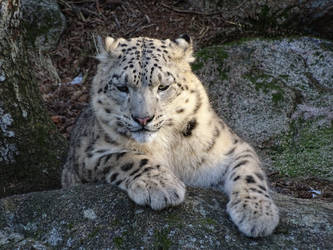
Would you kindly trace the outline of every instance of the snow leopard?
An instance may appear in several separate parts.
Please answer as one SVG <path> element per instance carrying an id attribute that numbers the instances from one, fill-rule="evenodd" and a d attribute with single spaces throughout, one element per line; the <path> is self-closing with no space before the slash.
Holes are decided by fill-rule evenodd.
<path id="1" fill-rule="evenodd" d="M 97 58 L 99 62 L 91 87 L 89 104 L 77 120 L 71 135 L 69 152 L 62 174 L 62 186 L 66 188 L 80 184 L 102 182 L 114 185 L 125 191 L 134 202 L 140 205 L 147 205 L 156 210 L 180 204 L 185 198 L 186 185 L 218 189 L 225 192 L 229 199 L 226 209 L 231 219 L 242 233 L 250 237 L 257 237 L 270 235 L 279 223 L 278 209 L 271 197 L 267 179 L 258 156 L 251 146 L 232 131 L 228 125 L 216 114 L 211 105 L 206 91 L 200 80 L 191 70 L 191 64 L 194 60 L 192 39 L 185 34 L 174 40 L 169 39 L 163 40 L 141 37 L 128 39 L 107 37 L 102 41 Z"/>

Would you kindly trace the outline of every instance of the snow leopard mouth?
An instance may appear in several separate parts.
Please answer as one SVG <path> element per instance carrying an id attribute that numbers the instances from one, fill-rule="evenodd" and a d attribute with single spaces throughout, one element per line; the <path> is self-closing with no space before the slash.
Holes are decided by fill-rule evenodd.
<path id="1" fill-rule="evenodd" d="M 157 133 L 154 131 L 143 128 L 144 129 L 141 129 L 134 131 L 131 132 L 131 137 L 136 141 L 140 143 L 144 143 L 151 142 L 155 137 Z"/>
<path id="2" fill-rule="evenodd" d="M 142 128 L 134 130 L 130 130 L 131 133 L 154 133 L 158 131 L 160 129 L 154 129 L 156 130 L 150 129 L 148 129 L 144 127 L 142 127 Z"/>

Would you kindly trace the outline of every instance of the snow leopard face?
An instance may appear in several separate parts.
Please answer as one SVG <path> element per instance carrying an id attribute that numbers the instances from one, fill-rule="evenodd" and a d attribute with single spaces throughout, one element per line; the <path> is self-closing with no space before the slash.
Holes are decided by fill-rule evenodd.
<path id="1" fill-rule="evenodd" d="M 127 40 L 121 38 L 117 40 L 107 37 L 105 44 L 105 49 L 98 57 L 101 61 L 98 71 L 93 84 L 93 106 L 98 118 L 105 124 L 116 129 L 118 133 L 122 134 L 142 143 L 152 140 L 158 131 L 165 125 L 172 125 L 171 111 L 175 108 L 176 99 L 180 96 L 185 89 L 182 82 L 185 78 L 180 77 L 184 71 L 190 71 L 189 62 L 193 61 L 192 52 L 192 46 L 189 38 L 186 36 L 173 41 L 169 40 L 160 40 L 141 37 Z"/>

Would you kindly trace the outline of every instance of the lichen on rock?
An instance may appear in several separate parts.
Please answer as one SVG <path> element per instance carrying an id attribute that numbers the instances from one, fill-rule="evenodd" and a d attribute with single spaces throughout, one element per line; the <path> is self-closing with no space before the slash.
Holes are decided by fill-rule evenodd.
<path id="1" fill-rule="evenodd" d="M 207 86 L 211 99 L 219 114 L 224 117 L 235 131 L 258 148 L 268 168 L 272 171 L 279 171 L 281 175 L 307 177 L 311 176 L 326 177 L 332 176 L 333 167 L 331 154 L 332 150 L 332 134 L 333 100 L 333 42 L 309 37 L 291 37 L 293 38 L 269 39 L 248 39 L 238 42 L 215 47 L 205 48 L 197 53 L 197 60 L 193 67 Z"/>
<path id="2" fill-rule="evenodd" d="M 26 0 L 22 2 L 22 8 L 23 24 L 27 30 L 26 35 L 27 41 L 29 41 L 29 45 L 37 49 L 42 51 L 46 51 L 56 47 L 60 37 L 65 28 L 66 20 L 64 16 L 61 12 L 57 3 L 55 0 Z"/>
<path id="3" fill-rule="evenodd" d="M 264 249 L 290 249 L 294 248 L 303 249 L 326 249 L 330 247 L 333 234 L 333 225 L 330 217 L 333 212 L 333 203 L 314 202 L 278 195 L 273 195 L 280 210 L 281 223 L 272 236 L 256 239 L 247 237 L 240 233 L 228 217 L 225 208 L 227 200 L 223 193 L 216 191 L 189 187 L 185 201 L 180 206 L 159 211 L 153 211 L 149 208 L 136 205 L 130 200 L 125 193 L 110 185 L 83 185 L 74 188 L 45 192 L 33 193 L 10 197 L 0 200 L 0 248 L 12 249 L 20 247 L 24 249 L 34 246 L 39 246 L 43 249 L 77 249 L 81 247 L 88 249 L 103 249 L 107 248 L 116 249 L 178 249 L 182 248 L 199 249 L 235 249 L 259 248 Z M 84 211 L 94 211 L 96 218 L 92 220 L 83 216 Z"/>

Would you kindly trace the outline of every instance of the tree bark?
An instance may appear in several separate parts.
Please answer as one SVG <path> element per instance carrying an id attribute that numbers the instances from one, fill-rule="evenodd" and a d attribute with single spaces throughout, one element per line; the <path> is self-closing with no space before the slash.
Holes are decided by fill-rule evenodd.
<path id="1" fill-rule="evenodd" d="M 49 118 L 40 96 L 36 80 L 31 68 L 28 45 L 28 35 L 31 42 L 31 34 L 24 28 L 28 26 L 23 22 L 22 5 L 20 0 L 3 0 L 0 4 L 1 11 L 0 22 L 0 197 L 15 194 L 48 189 L 60 186 L 60 173 L 62 161 L 67 145 L 66 141 L 58 132 L 55 126 Z"/>

